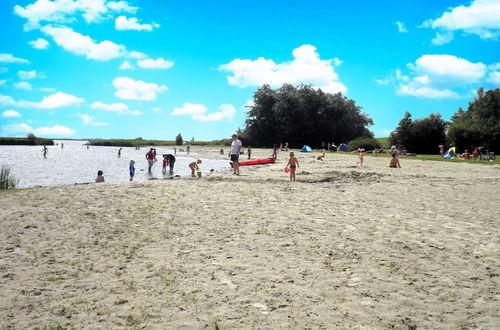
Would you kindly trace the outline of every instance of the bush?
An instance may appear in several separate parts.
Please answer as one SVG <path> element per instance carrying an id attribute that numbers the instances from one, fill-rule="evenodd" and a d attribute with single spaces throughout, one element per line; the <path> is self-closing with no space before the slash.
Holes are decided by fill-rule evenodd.
<path id="1" fill-rule="evenodd" d="M 378 140 L 373 138 L 360 137 L 353 140 L 348 143 L 348 150 L 351 151 L 357 150 L 359 148 L 363 148 L 368 151 L 372 150 L 376 148 L 381 148 L 381 145 Z"/>
<path id="2" fill-rule="evenodd" d="M 0 170 L 0 189 L 6 190 L 7 189 L 12 189 L 16 188 L 20 180 L 16 178 L 10 174 L 10 169 L 7 167 L 3 166 Z"/>
<path id="3" fill-rule="evenodd" d="M 176 136 L 175 141 L 176 145 L 180 146 L 181 145 L 183 144 L 183 139 L 180 133 Z"/>

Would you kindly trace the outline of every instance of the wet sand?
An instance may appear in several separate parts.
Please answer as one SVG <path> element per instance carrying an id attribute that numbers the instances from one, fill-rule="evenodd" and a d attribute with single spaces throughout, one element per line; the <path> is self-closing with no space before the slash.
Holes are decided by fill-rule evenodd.
<path id="1" fill-rule="evenodd" d="M 325 161 L 316 161 L 317 154 L 296 153 L 300 162 L 296 183 L 291 183 L 283 170 L 287 157 L 282 151 L 276 164 L 241 168 L 241 176 L 218 173 L 201 178 L 97 184 L 28 189 L 0 194 L 0 328 L 74 328 L 220 329 L 412 329 L 493 329 L 499 325 L 500 269 L 499 237 L 500 221 L 500 166 L 409 160 L 401 159 L 402 170 L 386 168 L 390 159 L 365 157 L 365 167 L 356 167 L 356 155 L 327 154 Z M 206 157 L 218 157 L 216 149 L 197 150 Z M 255 149 L 255 158 L 268 157 L 271 151 Z"/>

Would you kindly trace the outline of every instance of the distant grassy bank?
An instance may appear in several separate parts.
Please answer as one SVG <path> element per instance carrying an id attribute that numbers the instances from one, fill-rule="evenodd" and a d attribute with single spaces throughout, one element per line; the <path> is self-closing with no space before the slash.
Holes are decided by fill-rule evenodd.
<path id="1" fill-rule="evenodd" d="M 136 147 L 159 146 L 171 146 L 184 147 L 188 145 L 195 146 L 227 146 L 231 144 L 229 139 L 218 140 L 212 141 L 192 141 L 188 142 L 186 141 L 181 145 L 177 145 L 175 141 L 163 140 L 148 140 L 138 138 L 140 139 L 90 139 L 89 142 L 90 145 L 99 146 L 106 146 L 129 147 Z"/>
<path id="2" fill-rule="evenodd" d="M 54 140 L 50 139 L 40 138 L 37 137 L 33 138 L 24 138 L 4 137 L 0 137 L 0 145 L 54 145 Z"/>

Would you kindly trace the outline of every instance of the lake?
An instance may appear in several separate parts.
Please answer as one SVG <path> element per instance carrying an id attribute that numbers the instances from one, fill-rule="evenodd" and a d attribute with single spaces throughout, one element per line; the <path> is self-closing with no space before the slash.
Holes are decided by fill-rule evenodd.
<path id="1" fill-rule="evenodd" d="M 18 187 L 22 188 L 40 186 L 52 186 L 82 183 L 94 182 L 98 169 L 103 171 L 106 182 L 118 182 L 129 181 L 129 160 L 135 160 L 136 173 L 133 181 L 145 181 L 154 178 L 163 180 L 162 169 L 162 154 L 174 153 L 173 147 L 156 147 L 158 160 L 153 167 L 151 176 L 147 174 L 147 162 L 145 155 L 149 148 L 142 148 L 138 151 L 133 147 L 122 147 L 122 157 L 118 157 L 118 147 L 90 146 L 87 150 L 86 141 L 57 140 L 58 145 L 48 146 L 47 158 L 43 159 L 43 146 L 0 146 L 0 166 L 8 166 L 14 176 L 20 180 Z M 185 176 L 190 176 L 191 172 L 188 167 L 189 163 L 196 160 L 198 156 L 194 151 L 189 155 L 185 152 L 177 152 L 174 170 L 174 175 Z M 225 171 L 229 168 L 227 160 L 201 158 L 203 162 L 200 168 L 203 173 L 209 173 L 212 169 L 217 172 Z M 64 148 L 61 148 L 61 143 L 64 143 Z"/>

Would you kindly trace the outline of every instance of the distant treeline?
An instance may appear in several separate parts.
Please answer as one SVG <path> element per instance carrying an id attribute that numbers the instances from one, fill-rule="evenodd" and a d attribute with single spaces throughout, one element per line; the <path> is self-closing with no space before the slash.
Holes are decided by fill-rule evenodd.
<path id="1" fill-rule="evenodd" d="M 177 141 L 161 140 L 148 140 L 140 138 L 135 139 L 89 139 L 89 145 L 100 146 L 132 147 L 163 146 L 181 146 L 175 142 Z M 206 141 L 193 141 L 187 142 L 187 141 L 182 144 L 184 146 L 188 145 L 197 146 L 226 146 L 230 145 L 231 141 L 230 139 L 222 139 L 224 140 Z"/>
<path id="2" fill-rule="evenodd" d="M 40 138 L 37 137 L 33 138 L 26 138 L 4 137 L 0 137 L 0 145 L 54 145 L 54 140 L 50 139 Z"/>

